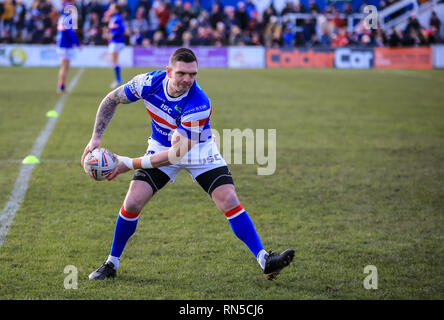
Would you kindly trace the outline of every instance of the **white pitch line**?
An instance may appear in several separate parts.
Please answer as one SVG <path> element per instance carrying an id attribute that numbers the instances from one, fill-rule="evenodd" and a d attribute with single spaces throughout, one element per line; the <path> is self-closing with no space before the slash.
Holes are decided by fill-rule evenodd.
<path id="1" fill-rule="evenodd" d="M 6 236 L 18 209 L 26 193 L 28 187 L 28 183 L 32 172 L 36 164 L 22 164 L 11 195 L 0 216 L 0 248 L 5 241 Z M 45 127 L 40 133 L 39 137 L 36 140 L 31 151 L 31 155 L 39 158 L 54 128 L 57 118 L 49 118 Z M 72 91 L 84 70 L 82 67 L 76 74 L 70 83 L 66 94 L 63 94 L 57 103 L 54 110 L 60 115 L 64 107 L 67 98 Z"/>
<path id="2" fill-rule="evenodd" d="M 81 160 L 79 159 L 75 160 L 65 159 L 39 159 L 40 163 L 50 163 L 50 164 L 54 163 L 56 164 L 61 163 L 65 164 L 66 163 L 81 163 Z M 14 163 L 22 163 L 23 161 L 23 159 L 0 159 L 0 164 L 7 163 L 5 164 Z"/>

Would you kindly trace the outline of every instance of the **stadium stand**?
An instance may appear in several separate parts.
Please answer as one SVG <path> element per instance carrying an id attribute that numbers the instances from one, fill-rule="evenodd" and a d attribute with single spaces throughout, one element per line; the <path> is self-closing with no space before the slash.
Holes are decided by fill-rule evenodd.
<path id="1" fill-rule="evenodd" d="M 126 44 L 134 46 L 254 46 L 279 47 L 374 47 L 425 46 L 443 42 L 442 22 L 443 16 L 434 9 L 439 5 L 443 6 L 443 0 L 364 0 L 336 1 L 326 2 L 322 0 L 264 1 L 233 1 L 163 0 L 117 0 L 127 27 L 126 36 Z M 60 14 L 61 1 L 53 0 L 0 0 L 0 43 L 55 44 L 57 20 Z M 106 12 L 112 0 L 78 0 L 74 2 L 78 15 L 78 37 L 83 45 L 107 45 Z M 374 5 L 378 10 L 379 18 L 379 27 L 372 29 L 364 28 L 362 23 L 366 15 L 363 10 L 366 5 Z M 428 17 L 419 22 L 418 15 L 427 11 Z"/>

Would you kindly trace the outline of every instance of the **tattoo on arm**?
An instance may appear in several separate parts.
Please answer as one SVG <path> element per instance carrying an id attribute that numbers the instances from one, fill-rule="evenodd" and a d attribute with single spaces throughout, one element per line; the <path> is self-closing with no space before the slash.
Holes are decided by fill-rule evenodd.
<path id="1" fill-rule="evenodd" d="M 124 91 L 124 87 L 120 85 L 120 87 L 109 93 L 102 101 L 100 105 L 96 116 L 96 120 L 94 128 L 94 133 L 99 137 L 101 137 L 110 121 L 113 116 L 118 104 L 127 104 L 132 102 L 127 97 Z"/>

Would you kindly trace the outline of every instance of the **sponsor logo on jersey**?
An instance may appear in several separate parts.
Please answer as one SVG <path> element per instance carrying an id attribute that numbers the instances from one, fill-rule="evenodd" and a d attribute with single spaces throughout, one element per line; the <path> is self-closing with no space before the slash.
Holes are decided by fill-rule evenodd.
<path id="1" fill-rule="evenodd" d="M 144 80 L 143 85 L 144 86 L 151 86 L 152 82 L 153 75 L 148 75 L 148 77 Z"/>
<path id="2" fill-rule="evenodd" d="M 164 111 L 168 113 L 169 114 L 171 114 L 172 110 L 172 108 L 165 104 L 161 104 L 161 106 L 159 108 Z"/>
<path id="3" fill-rule="evenodd" d="M 190 109 L 185 112 L 184 115 L 187 115 L 191 113 L 195 113 L 207 110 L 208 108 L 208 106 L 206 105 L 200 105 L 202 106 L 198 106 Z"/>
<path id="4" fill-rule="evenodd" d="M 133 81 L 131 81 L 127 86 L 127 87 L 133 95 L 136 95 L 136 91 L 135 86 Z"/>

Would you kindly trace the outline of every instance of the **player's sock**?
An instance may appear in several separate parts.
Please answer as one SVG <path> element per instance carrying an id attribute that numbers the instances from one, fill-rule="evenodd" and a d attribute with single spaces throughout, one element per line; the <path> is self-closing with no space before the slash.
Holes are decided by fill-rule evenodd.
<path id="1" fill-rule="evenodd" d="M 134 233 L 136 229 L 137 225 L 138 219 L 140 212 L 134 213 L 130 213 L 125 210 L 123 205 L 120 210 L 119 214 L 117 218 L 115 230 L 114 237 L 109 257 L 107 261 L 112 261 L 116 270 L 118 266 L 118 262 L 126 244 L 128 240 Z"/>
<path id="2" fill-rule="evenodd" d="M 58 85 L 58 87 L 60 91 L 64 91 L 65 90 L 65 86 L 64 83 L 62 83 Z"/>
<path id="3" fill-rule="evenodd" d="M 249 249 L 258 260 L 259 264 L 262 264 L 259 260 L 259 253 L 265 251 L 258 235 L 250 218 L 247 213 L 241 205 L 229 211 L 225 212 L 225 216 L 226 216 L 233 232 L 236 236 L 246 244 Z"/>
<path id="4" fill-rule="evenodd" d="M 257 256 L 257 260 L 259 264 L 264 271 L 265 268 L 266 258 L 268 255 L 268 253 L 264 249 L 260 251 Z"/>
<path id="5" fill-rule="evenodd" d="M 121 76 L 120 67 L 119 65 L 115 65 L 114 67 L 115 77 L 116 82 L 121 83 Z"/>

